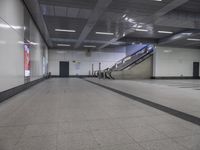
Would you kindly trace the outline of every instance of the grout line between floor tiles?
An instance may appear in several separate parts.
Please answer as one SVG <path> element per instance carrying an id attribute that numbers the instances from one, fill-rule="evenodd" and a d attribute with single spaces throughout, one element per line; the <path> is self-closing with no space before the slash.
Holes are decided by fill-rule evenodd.
<path id="1" fill-rule="evenodd" d="M 167 113 L 171 115 L 179 118 L 192 123 L 200 126 L 200 118 L 197 117 L 180 111 L 178 110 L 176 110 L 172 108 L 159 104 L 146 99 L 144 99 L 140 97 L 138 97 L 134 95 L 121 91 L 114 88 L 112 88 L 108 86 L 103 85 L 99 83 L 94 82 L 86 79 L 82 79 L 90 83 L 104 88 L 111 91 L 119 94 L 126 97 L 131 99 L 133 100 L 149 106 L 159 110 Z"/>

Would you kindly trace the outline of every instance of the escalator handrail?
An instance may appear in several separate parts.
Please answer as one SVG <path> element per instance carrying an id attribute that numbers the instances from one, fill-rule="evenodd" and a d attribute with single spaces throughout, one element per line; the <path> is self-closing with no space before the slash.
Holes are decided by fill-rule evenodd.
<path id="1" fill-rule="evenodd" d="M 122 61 L 126 58 L 137 54 L 139 52 L 148 47 L 150 44 L 149 44 L 147 45 L 146 45 L 132 54 L 127 56 L 126 57 L 121 59 L 118 61 L 116 62 L 121 62 Z M 111 69 L 113 67 L 112 65 Z M 115 66 L 115 65 L 114 64 L 114 66 Z"/>
<path id="2" fill-rule="evenodd" d="M 146 48 L 147 48 L 151 45 L 149 44 L 145 46 L 137 51 L 130 55 L 129 56 L 131 56 L 135 55 L 139 52 L 145 49 Z M 124 60 L 126 58 L 125 56 Z M 128 57 L 128 56 L 127 56 L 127 57 Z"/>
<path id="3" fill-rule="evenodd" d="M 149 44 L 146 45 L 132 54 L 127 56 L 124 58 L 116 62 L 123 62 L 124 59 L 131 56 L 131 57 L 135 55 L 139 52 L 145 49 L 146 48 L 147 48 L 151 45 Z M 112 69 L 116 64 L 111 67 Z"/>
<path id="4" fill-rule="evenodd" d="M 134 61 L 126 66 L 125 66 L 118 70 L 117 68 L 115 71 L 121 71 L 127 68 L 133 64 L 137 63 L 138 61 L 144 58 L 149 55 L 151 55 L 154 51 L 154 49 L 150 50 L 149 52 L 142 56 L 138 58 Z"/>

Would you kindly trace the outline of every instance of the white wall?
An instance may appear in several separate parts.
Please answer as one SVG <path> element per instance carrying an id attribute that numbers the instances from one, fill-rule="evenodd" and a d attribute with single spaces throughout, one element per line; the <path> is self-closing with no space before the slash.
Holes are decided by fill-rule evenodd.
<path id="1" fill-rule="evenodd" d="M 23 45 L 17 43 L 17 41 L 19 41 L 23 40 L 23 37 L 20 37 L 16 32 L 11 29 L 1 28 L 0 26 L 0 92 L 7 89 L 11 88 L 24 83 L 24 70 L 22 66 L 24 65 L 23 46 Z M 7 24 L 0 19 L 0 25 L 5 25 Z"/>
<path id="2" fill-rule="evenodd" d="M 35 42 L 33 43 L 38 43 L 37 45 L 31 46 L 30 50 L 31 52 L 31 81 L 41 78 L 45 72 L 46 74 L 47 72 L 47 68 L 44 73 L 43 71 L 43 57 L 45 57 L 45 60 L 48 60 L 48 49 L 40 35 L 40 34 L 37 29 L 35 25 L 31 19 L 30 22 L 30 41 Z"/>
<path id="3" fill-rule="evenodd" d="M 192 77 L 193 75 L 193 62 L 200 62 L 200 48 L 199 50 L 197 49 L 179 48 L 165 47 L 156 47 L 156 51 L 154 57 L 154 76 L 157 77 L 171 77 L 175 76 L 176 77 L 181 76 Z"/>
<path id="4" fill-rule="evenodd" d="M 39 78 L 43 76 L 42 65 L 42 61 L 43 53 L 47 55 L 44 56 L 48 58 L 47 53 L 47 48 L 32 20 L 26 9 L 23 4 L 22 0 L 0 0 L 0 92 L 4 91 L 22 84 L 24 84 L 24 47 L 23 43 L 24 39 L 29 40 L 33 42 L 37 42 L 39 45 L 31 45 L 30 50 L 31 48 L 31 61 L 35 62 L 31 64 L 31 80 Z M 25 18 L 26 15 L 26 20 Z"/>
<path id="5" fill-rule="evenodd" d="M 133 44 L 135 45 L 130 45 L 126 47 L 126 53 L 127 57 L 129 55 L 131 55 L 141 49 L 145 47 L 147 45 L 143 44 Z"/>
<path id="6" fill-rule="evenodd" d="M 99 62 L 101 62 L 102 66 L 102 70 L 112 66 L 113 65 L 119 60 L 125 57 L 126 55 L 126 50 L 125 48 L 120 51 L 114 52 L 110 51 L 106 52 L 101 51 L 91 52 L 91 56 L 87 56 L 85 51 L 75 51 L 49 50 L 49 73 L 50 71 L 52 75 L 59 75 L 59 62 L 62 61 L 69 61 L 70 65 L 70 75 L 89 75 L 89 71 L 92 71 L 92 64 L 94 64 L 94 70 L 98 70 Z M 80 62 L 80 66 L 76 66 L 78 65 L 75 63 L 73 63 L 73 61 Z"/>

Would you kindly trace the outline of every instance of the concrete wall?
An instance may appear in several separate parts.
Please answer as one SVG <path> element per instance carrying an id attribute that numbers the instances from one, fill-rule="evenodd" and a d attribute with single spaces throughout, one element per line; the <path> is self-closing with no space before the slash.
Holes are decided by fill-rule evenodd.
<path id="1" fill-rule="evenodd" d="M 188 77 L 192 77 L 193 75 L 193 62 L 200 62 L 200 48 L 199 50 L 197 49 L 179 48 L 163 47 L 156 47 L 156 51 L 154 57 L 154 76 L 157 77 L 179 77 L 183 76 Z"/>
<path id="2" fill-rule="evenodd" d="M 93 51 L 90 56 L 86 55 L 86 51 L 82 50 L 83 51 L 65 50 L 50 50 L 49 53 L 49 73 L 50 71 L 52 75 L 59 75 L 59 62 L 62 61 L 69 61 L 70 66 L 69 71 L 70 71 L 70 75 L 89 75 L 89 71 L 92 72 L 92 64 L 94 64 L 94 70 L 98 70 L 99 64 L 100 61 L 102 65 L 102 69 L 106 69 L 106 68 L 110 67 L 115 64 L 115 62 L 125 57 L 126 55 L 126 49 L 124 48 L 123 50 L 123 48 L 120 50 L 115 50 L 117 51 L 112 50 L 104 51 Z M 76 63 L 72 62 L 75 61 L 76 61 Z"/>
<path id="3" fill-rule="evenodd" d="M 15 87 L 19 85 L 24 84 L 24 43 L 23 45 L 24 40 L 29 40 L 29 41 L 37 43 L 37 45 L 30 45 L 31 53 L 31 80 L 37 79 L 43 76 L 43 57 L 48 58 L 47 47 L 41 37 L 37 29 L 23 3 L 22 0 L 0 0 L 0 92 Z M 46 68 L 47 70 L 47 65 Z"/>

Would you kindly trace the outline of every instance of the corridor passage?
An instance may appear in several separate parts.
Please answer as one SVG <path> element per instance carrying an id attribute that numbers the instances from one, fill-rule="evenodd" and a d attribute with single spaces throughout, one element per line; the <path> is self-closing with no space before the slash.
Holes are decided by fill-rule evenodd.
<path id="1" fill-rule="evenodd" d="M 143 104 L 88 82 L 82 79 L 74 78 L 52 78 L 41 83 L 19 94 L 0 104 L 0 150 L 200 150 L 200 127 L 196 125 Z"/>

